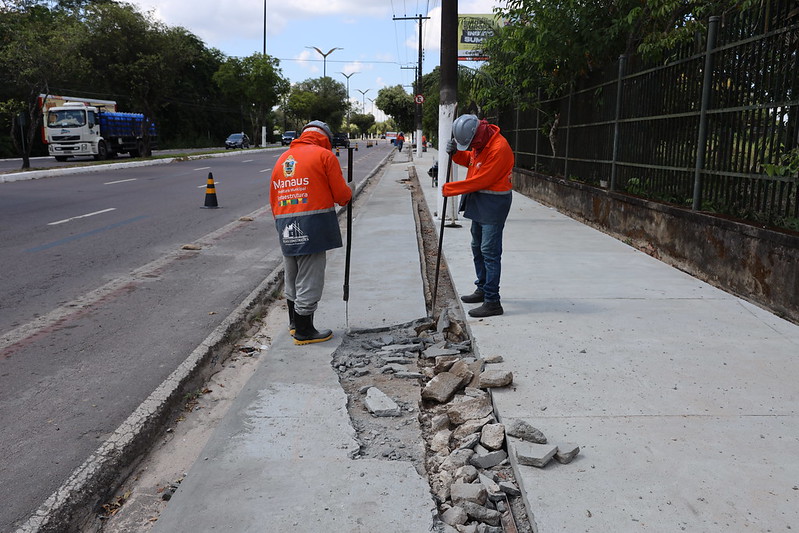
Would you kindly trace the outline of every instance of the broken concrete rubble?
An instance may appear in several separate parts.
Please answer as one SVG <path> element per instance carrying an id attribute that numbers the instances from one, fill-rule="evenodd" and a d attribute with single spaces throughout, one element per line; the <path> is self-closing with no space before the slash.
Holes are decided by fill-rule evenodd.
<path id="1" fill-rule="evenodd" d="M 558 444 L 558 449 L 554 457 L 556 461 L 562 464 L 567 464 L 571 462 L 579 453 L 580 449 L 578 445 L 574 444 Z"/>
<path id="2" fill-rule="evenodd" d="M 436 401 L 440 403 L 445 403 L 450 400 L 455 393 L 462 385 L 462 378 L 448 372 L 442 372 L 429 381 L 421 393 L 422 398 Z"/>
<path id="3" fill-rule="evenodd" d="M 516 437 L 522 440 L 538 444 L 547 444 L 547 439 L 542 432 L 524 420 L 518 419 L 514 419 L 509 421 L 505 422 L 505 431 L 508 436 Z"/>
<path id="4" fill-rule="evenodd" d="M 519 464 L 536 467 L 540 468 L 546 466 L 553 457 L 557 451 L 557 446 L 543 444 L 539 444 L 518 440 L 514 442 L 514 447 Z"/>
<path id="5" fill-rule="evenodd" d="M 367 391 L 365 401 L 367 408 L 374 416 L 383 417 L 389 416 L 394 417 L 401 416 L 401 411 L 398 405 L 384 393 L 375 387 L 370 387 Z"/>
<path id="6" fill-rule="evenodd" d="M 447 410 L 450 420 L 453 424 L 462 424 L 470 420 L 483 418 L 493 413 L 493 407 L 488 399 L 480 398 L 471 399 L 451 404 Z"/>
<path id="7" fill-rule="evenodd" d="M 505 370 L 486 370 L 480 373 L 477 386 L 482 389 L 504 387 L 513 383 L 513 376 L 512 372 Z"/>
<path id="8" fill-rule="evenodd" d="M 503 424 L 487 424 L 482 427 L 480 443 L 485 447 L 491 450 L 498 450 L 503 447 L 505 439 L 505 429 Z"/>

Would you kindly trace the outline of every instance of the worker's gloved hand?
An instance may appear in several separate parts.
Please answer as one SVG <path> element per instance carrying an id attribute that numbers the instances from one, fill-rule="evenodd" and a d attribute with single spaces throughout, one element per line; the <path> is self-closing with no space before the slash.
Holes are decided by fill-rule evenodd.
<path id="1" fill-rule="evenodd" d="M 450 139 L 447 144 L 446 148 L 446 152 L 450 155 L 454 155 L 457 151 L 457 147 L 456 142 L 454 139 Z"/>

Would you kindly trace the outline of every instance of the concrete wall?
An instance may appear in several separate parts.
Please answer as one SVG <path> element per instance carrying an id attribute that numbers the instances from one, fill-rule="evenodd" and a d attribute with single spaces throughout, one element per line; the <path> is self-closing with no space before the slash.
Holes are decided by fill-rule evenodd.
<path id="1" fill-rule="evenodd" d="M 517 169 L 513 174 L 514 189 L 523 194 L 630 244 L 661 260 L 685 271 L 726 291 L 747 299 L 795 323 L 799 323 L 799 235 L 781 233 L 721 218 L 614 193 L 579 183 Z"/>

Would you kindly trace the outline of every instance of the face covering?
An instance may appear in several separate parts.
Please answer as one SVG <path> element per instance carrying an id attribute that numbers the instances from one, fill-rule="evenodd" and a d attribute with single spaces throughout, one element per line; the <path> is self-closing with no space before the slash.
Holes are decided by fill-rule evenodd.
<path id="1" fill-rule="evenodd" d="M 470 145 L 470 149 L 479 152 L 483 149 L 491 137 L 492 133 L 488 122 L 484 119 L 480 121 L 473 139 Z"/>

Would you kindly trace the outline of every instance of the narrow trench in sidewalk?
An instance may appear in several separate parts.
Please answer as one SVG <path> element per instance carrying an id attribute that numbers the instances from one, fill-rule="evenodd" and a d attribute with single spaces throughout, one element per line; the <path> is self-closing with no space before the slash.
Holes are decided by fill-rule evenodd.
<path id="1" fill-rule="evenodd" d="M 459 349 L 463 358 L 473 358 L 471 342 L 446 264 L 442 258 L 439 274 L 436 307 L 431 317 L 423 317 L 413 322 L 372 330 L 350 331 L 334 354 L 331 363 L 348 398 L 347 409 L 360 446 L 351 458 L 412 462 L 417 472 L 431 484 L 431 495 L 441 513 L 448 508 L 452 502 L 442 500 L 440 487 L 434 486 L 433 479 L 438 472 L 431 444 L 434 433 L 431 421 L 435 415 L 446 412 L 446 406 L 421 398 L 421 389 L 435 374 L 436 358 L 424 358 L 424 350 L 432 345 Z M 411 194 L 418 239 L 421 273 L 427 309 L 430 313 L 436 266 L 438 234 L 423 195 L 418 177 L 413 166 L 409 166 L 409 177 L 401 181 Z M 504 499 L 508 509 L 502 522 L 502 532 L 533 532 L 520 496 Z M 515 483 L 515 477 L 507 461 L 485 473 Z"/>

